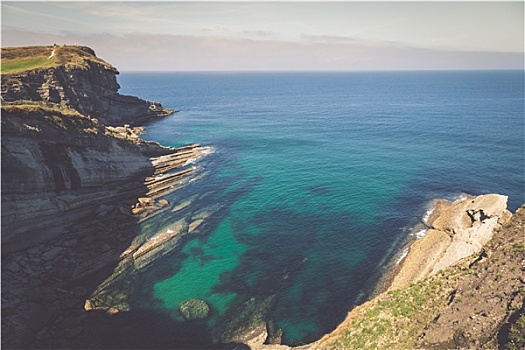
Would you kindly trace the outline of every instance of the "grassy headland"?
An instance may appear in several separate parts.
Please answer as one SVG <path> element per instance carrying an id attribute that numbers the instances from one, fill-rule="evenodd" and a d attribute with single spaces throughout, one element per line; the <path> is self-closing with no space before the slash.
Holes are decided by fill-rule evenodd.
<path id="1" fill-rule="evenodd" d="M 15 74 L 27 71 L 51 68 L 63 65 L 69 67 L 88 68 L 88 61 L 93 61 L 102 65 L 109 69 L 115 69 L 103 60 L 95 56 L 94 52 L 88 48 L 80 46 L 62 46 L 56 45 L 54 46 L 13 47 L 2 48 L 1 71 L 2 75 L 7 74 Z"/>

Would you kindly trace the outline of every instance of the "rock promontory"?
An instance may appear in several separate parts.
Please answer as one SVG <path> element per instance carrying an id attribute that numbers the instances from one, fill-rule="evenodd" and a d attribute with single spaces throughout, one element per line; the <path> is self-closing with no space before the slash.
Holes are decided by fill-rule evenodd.
<path id="1" fill-rule="evenodd" d="M 91 318 L 114 314 L 126 309 L 123 303 L 111 303 L 121 308 L 102 309 L 88 298 L 108 276 L 107 271 L 121 263 L 116 274 L 123 275 L 122 270 L 133 270 L 134 263 L 143 267 L 174 247 L 187 230 L 164 235 L 159 234 L 149 239 L 140 235 L 140 224 L 181 204 L 168 201 L 165 196 L 202 176 L 196 160 L 208 153 L 208 148 L 193 144 L 175 148 L 140 139 L 141 126 L 145 121 L 166 116 L 174 112 L 158 103 L 118 94 L 117 69 L 96 56 L 92 49 L 80 46 L 56 46 L 2 48 L 1 158 L 2 304 L 2 348 L 83 348 L 96 347 L 97 338 Z M 105 332 L 108 328 L 105 322 L 100 329 Z M 196 232 L 195 219 L 190 222 Z M 108 320 L 104 318 L 94 325 Z"/>
<path id="2" fill-rule="evenodd" d="M 116 126 L 126 124 L 134 126 L 142 124 L 146 121 L 171 114 L 173 110 L 165 108 L 159 103 L 144 100 L 134 96 L 120 95 L 118 91 L 120 87 L 115 77 L 120 73 L 115 67 L 96 56 L 94 50 L 84 46 L 56 46 L 18 47 L 2 48 L 2 80 L 1 89 L 3 102 L 28 101 L 48 103 L 67 106 L 86 116 L 97 118 L 102 124 Z"/>
<path id="3" fill-rule="evenodd" d="M 465 258 L 480 252 L 485 244 L 491 240 L 495 230 L 505 224 L 512 215 L 507 209 L 507 196 L 495 194 L 487 194 L 474 197 L 470 197 L 454 203 L 450 203 L 446 206 L 441 205 L 438 213 L 432 213 L 434 218 L 427 223 L 432 227 L 425 236 L 411 244 L 407 255 L 400 264 L 399 270 L 393 278 L 390 288 L 398 288 L 407 286 L 426 277 L 431 276 Z"/>

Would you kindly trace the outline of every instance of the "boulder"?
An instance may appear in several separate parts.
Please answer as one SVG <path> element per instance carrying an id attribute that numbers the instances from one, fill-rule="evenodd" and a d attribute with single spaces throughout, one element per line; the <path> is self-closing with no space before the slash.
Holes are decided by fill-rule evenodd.
<path id="1" fill-rule="evenodd" d="M 163 207 L 169 206 L 169 201 L 165 199 L 160 199 L 158 202 L 158 204 L 162 206 Z"/>
<path id="2" fill-rule="evenodd" d="M 494 217 L 508 217 L 506 208 L 508 196 L 495 194 L 486 194 L 456 202 L 441 212 L 439 216 L 432 223 L 433 228 L 438 230 L 452 233 L 456 233 L 460 230 L 468 229 L 478 222 L 483 222 L 487 219 Z"/>
<path id="3" fill-rule="evenodd" d="M 12 261 L 2 267 L 5 267 L 3 268 L 14 273 L 18 273 L 20 270 L 20 266 L 14 261 Z"/>
<path id="4" fill-rule="evenodd" d="M 153 198 L 145 197 L 140 197 L 142 198 L 138 198 L 139 205 L 143 207 L 150 206 L 154 205 L 154 201 L 155 202 Z"/>
<path id="5" fill-rule="evenodd" d="M 208 316 L 209 312 L 209 308 L 208 304 L 204 301 L 199 299 L 190 299 L 180 303 L 179 310 L 183 317 L 187 320 L 204 319 Z"/>

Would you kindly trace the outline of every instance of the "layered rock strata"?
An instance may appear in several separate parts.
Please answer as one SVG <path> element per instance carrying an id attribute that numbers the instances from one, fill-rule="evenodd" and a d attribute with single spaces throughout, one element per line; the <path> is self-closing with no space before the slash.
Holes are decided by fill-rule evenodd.
<path id="1" fill-rule="evenodd" d="M 51 46 L 38 48 L 38 54 L 44 54 L 55 63 L 49 67 L 2 75 L 1 91 L 3 102 L 26 101 L 49 103 L 69 106 L 84 115 L 96 118 L 104 124 L 115 126 L 126 124 L 139 125 L 146 121 L 171 114 L 173 110 L 165 108 L 158 102 L 145 101 L 137 97 L 118 94 L 119 85 L 115 77 L 120 73 L 116 68 L 97 57 L 92 49 L 84 46 Z M 30 50 L 21 51 L 20 48 L 2 48 L 2 55 L 4 59 L 9 59 L 12 55 L 31 54 Z"/>
<path id="2" fill-rule="evenodd" d="M 178 148 L 164 147 L 155 142 L 143 141 L 139 136 L 143 128 L 131 126 L 172 113 L 159 104 L 117 94 L 116 69 L 95 56 L 91 49 L 82 47 L 57 47 L 53 48 L 34 48 L 38 51 L 52 50 L 61 61 L 49 68 L 40 68 L 2 76 L 2 249 L 2 348 L 79 348 L 96 347 L 91 320 L 85 311 L 89 306 L 86 300 L 119 262 L 138 260 L 145 266 L 156 257 L 152 252 L 167 251 L 176 235 L 151 240 L 141 235 L 141 224 L 165 211 L 175 210 L 182 204 L 168 202 L 164 196 L 203 176 L 196 161 L 210 152 L 209 148 L 193 144 Z M 196 232 L 204 217 L 198 217 L 189 225 Z M 10 49 L 2 49 L 2 59 L 9 56 Z M 132 246 L 128 259 L 122 254 Z"/>
<path id="3" fill-rule="evenodd" d="M 40 109 L 26 110 L 19 108 L 4 108 L 2 116 L 2 244 L 4 253 L 26 248 L 62 233 L 65 227 L 94 213 L 100 203 L 114 203 L 126 197 L 149 196 L 158 196 L 169 191 L 176 183 L 193 172 L 193 168 L 184 167 L 185 163 L 200 156 L 203 149 L 195 145 L 175 149 L 163 147 L 157 144 L 140 140 L 132 141 L 112 132 L 96 121 L 80 115 L 69 116 L 57 111 Z"/>

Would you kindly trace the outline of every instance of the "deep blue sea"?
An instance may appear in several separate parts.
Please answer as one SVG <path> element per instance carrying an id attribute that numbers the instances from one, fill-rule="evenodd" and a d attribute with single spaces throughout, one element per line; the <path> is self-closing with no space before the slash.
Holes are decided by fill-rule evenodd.
<path id="1" fill-rule="evenodd" d="M 413 235 L 432 199 L 440 197 L 455 199 L 463 194 L 499 193 L 509 196 L 509 209 L 516 210 L 524 201 L 524 71 L 453 71 L 443 72 L 263 73 L 122 73 L 118 78 L 121 93 L 159 102 L 180 112 L 147 125 L 143 138 L 171 146 L 195 143 L 213 147 L 214 152 L 197 163 L 204 176 L 170 197 L 172 202 L 180 198 L 199 198 L 199 208 L 221 208 L 211 215 L 207 231 L 187 239 L 175 252 L 161 259 L 138 281 L 130 307 L 166 311 L 176 322 L 184 322 L 177 311 L 180 302 L 193 298 L 203 299 L 213 310 L 205 326 L 213 328 L 244 310 L 256 313 L 248 305 L 260 303 L 264 319 L 283 331 L 283 343 L 298 344 L 317 339 L 337 326 L 353 306 L 368 297 L 387 263 Z M 142 229 L 151 230 L 176 220 L 177 212 L 170 212 Z"/>

